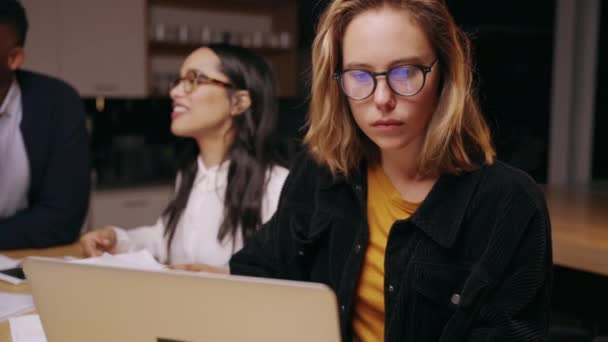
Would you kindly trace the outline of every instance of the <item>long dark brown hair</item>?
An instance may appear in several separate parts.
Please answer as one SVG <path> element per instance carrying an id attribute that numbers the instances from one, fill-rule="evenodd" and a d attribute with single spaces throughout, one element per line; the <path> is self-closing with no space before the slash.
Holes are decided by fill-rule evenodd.
<path id="1" fill-rule="evenodd" d="M 268 170 L 280 161 L 275 154 L 274 148 L 278 111 L 275 81 L 271 69 L 264 59 L 248 49 L 224 44 L 207 45 L 219 58 L 221 62 L 220 71 L 227 76 L 236 89 L 249 90 L 251 105 L 249 109 L 234 118 L 233 127 L 235 134 L 234 140 L 225 158 L 230 160 L 224 203 L 224 218 L 218 233 L 218 241 L 222 241 L 228 236 L 234 239 L 241 233 L 243 240 L 247 240 L 261 224 L 261 211 Z M 168 238 L 167 247 L 169 251 L 181 215 L 186 206 L 198 169 L 197 158 L 200 150 L 193 139 L 183 139 L 178 167 L 180 178 L 179 185 L 174 197 L 163 212 L 166 225 L 165 234 Z M 201 226 L 206 223 L 200 222 Z"/>

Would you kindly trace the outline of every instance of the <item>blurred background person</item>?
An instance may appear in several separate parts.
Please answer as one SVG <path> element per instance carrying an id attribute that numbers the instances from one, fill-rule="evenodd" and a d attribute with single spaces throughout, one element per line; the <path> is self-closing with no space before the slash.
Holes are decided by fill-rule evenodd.
<path id="1" fill-rule="evenodd" d="M 186 58 L 181 68 L 179 79 L 175 81 L 170 92 L 173 103 L 171 130 L 173 134 L 190 140 L 176 178 L 176 194 L 155 225 L 126 230 L 116 227 L 107 227 L 90 232 L 80 239 L 85 256 L 97 256 L 104 252 L 117 253 L 146 249 L 150 251 L 159 262 L 172 264 L 176 267 L 191 270 L 202 270 L 197 264 L 206 264 L 216 267 L 225 268 L 232 254 L 238 251 L 259 226 L 270 218 L 276 209 L 280 192 L 288 171 L 280 166 L 274 151 L 277 117 L 277 104 L 275 80 L 269 66 L 260 56 L 245 48 L 219 44 L 197 49 Z"/>
<path id="2" fill-rule="evenodd" d="M 28 28 L 28 23 L 25 10 L 17 0 L 1 0 L 0 6 L 0 249 L 40 248 L 71 243 L 77 239 L 88 209 L 90 186 L 90 153 L 85 121 L 85 113 L 82 101 L 76 91 L 65 82 L 36 73 L 20 70 L 25 58 L 24 45 Z"/>

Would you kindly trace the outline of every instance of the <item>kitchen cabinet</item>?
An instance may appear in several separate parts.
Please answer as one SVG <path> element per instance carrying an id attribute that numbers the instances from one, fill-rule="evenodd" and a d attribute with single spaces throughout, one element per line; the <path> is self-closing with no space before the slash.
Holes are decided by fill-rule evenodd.
<path id="1" fill-rule="evenodd" d="M 147 56 L 145 26 L 146 18 L 146 0 L 102 0 L 23 0 L 31 27 L 26 42 L 26 68 L 45 73 L 64 79 L 76 88 L 82 96 L 91 97 L 101 96 L 112 97 L 142 97 L 147 95 Z"/>
<path id="2" fill-rule="evenodd" d="M 94 0 L 22 0 L 28 14 L 30 29 L 26 43 L 26 68 L 45 73 L 64 79 L 71 84 L 85 97 L 145 97 L 149 95 L 166 96 L 168 83 L 177 75 L 182 61 L 193 50 L 203 45 L 215 42 L 224 42 L 253 48 L 272 64 L 280 97 L 298 96 L 297 0 L 274 1 L 270 0 Z"/>
<path id="3" fill-rule="evenodd" d="M 159 186 L 136 188 L 97 190 L 93 192 L 89 212 L 89 220 L 93 228 L 100 228 L 107 225 L 111 225 L 121 227 L 127 229 L 145 225 L 153 225 L 167 205 L 173 193 L 173 185 L 167 185 L 165 186 Z"/>
<path id="4" fill-rule="evenodd" d="M 40 72 L 57 77 L 61 77 L 60 52 L 60 27 L 58 0 L 21 0 L 27 12 L 29 28 L 26 39 L 25 50 L 25 61 L 24 68 Z"/>

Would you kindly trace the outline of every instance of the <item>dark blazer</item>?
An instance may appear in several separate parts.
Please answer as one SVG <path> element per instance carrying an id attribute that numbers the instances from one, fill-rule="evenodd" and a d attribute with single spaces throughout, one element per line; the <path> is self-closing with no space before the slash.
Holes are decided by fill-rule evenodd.
<path id="1" fill-rule="evenodd" d="M 17 71 L 16 76 L 21 90 L 23 115 L 20 125 L 29 162 L 31 179 L 28 195 L 29 207 L 8 218 L 0 219 L 0 249 L 40 248 L 70 243 L 77 239 L 88 207 L 90 188 L 90 148 L 85 123 L 85 112 L 82 100 L 74 89 L 65 82 L 39 74 L 26 71 Z"/>
<path id="2" fill-rule="evenodd" d="M 543 195 L 533 180 L 523 173 L 500 162 L 459 176 L 442 175 L 419 208 L 409 219 L 395 222 L 389 235 L 385 258 L 385 341 L 542 341 L 546 338 L 549 320 L 552 261 L 549 217 Z M 363 164 L 360 171 L 349 180 L 333 178 L 328 171 L 306 156 L 296 162 L 285 184 L 277 212 L 230 262 L 231 272 L 235 274 L 318 282 L 326 284 L 335 291 L 339 305 L 342 335 L 345 341 L 352 341 L 352 320 L 358 282 L 368 236 L 366 213 L 366 168 Z"/>

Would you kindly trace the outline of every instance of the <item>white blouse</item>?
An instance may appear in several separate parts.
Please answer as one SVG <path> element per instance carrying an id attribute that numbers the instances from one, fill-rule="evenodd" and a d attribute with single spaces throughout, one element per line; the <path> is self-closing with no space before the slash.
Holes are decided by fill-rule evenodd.
<path id="1" fill-rule="evenodd" d="M 121 253 L 147 249 L 161 263 L 171 262 L 172 264 L 201 263 L 213 266 L 226 268 L 232 255 L 243 247 L 243 242 L 240 233 L 235 241 L 228 236 L 220 243 L 217 238 L 220 226 L 224 217 L 224 197 L 227 185 L 228 161 L 216 166 L 207 169 L 199 156 L 197 174 L 186 206 L 179 221 L 172 241 L 170 259 L 167 253 L 167 239 L 165 235 L 165 222 L 161 216 L 153 226 L 144 226 L 126 230 L 118 227 L 114 227 L 117 237 L 117 252 Z M 289 170 L 279 166 L 274 166 L 268 173 L 267 183 L 262 201 L 262 223 L 268 221 L 276 210 L 281 190 Z"/>

